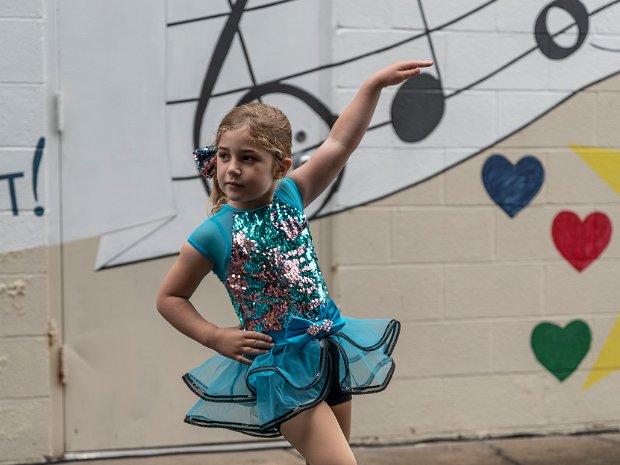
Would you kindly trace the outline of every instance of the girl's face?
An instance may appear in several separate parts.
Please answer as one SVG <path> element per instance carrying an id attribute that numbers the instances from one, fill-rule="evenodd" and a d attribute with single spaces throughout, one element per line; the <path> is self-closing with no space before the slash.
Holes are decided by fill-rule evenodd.
<path id="1" fill-rule="evenodd" d="M 275 160 L 272 154 L 253 142 L 248 127 L 244 126 L 239 128 L 226 131 L 221 135 L 218 145 L 217 166 L 217 180 L 220 187 L 228 198 L 228 205 L 239 210 L 249 210 L 265 205 L 271 201 L 276 185 L 276 180 L 282 176 L 275 174 Z"/>

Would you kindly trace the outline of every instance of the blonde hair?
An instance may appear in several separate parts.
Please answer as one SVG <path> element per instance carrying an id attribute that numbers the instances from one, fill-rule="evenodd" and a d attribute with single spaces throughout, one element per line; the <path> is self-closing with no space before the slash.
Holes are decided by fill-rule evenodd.
<path id="1" fill-rule="evenodd" d="M 247 126 L 254 143 L 272 154 L 276 163 L 275 172 L 286 170 L 285 159 L 291 158 L 292 132 L 289 120 L 283 112 L 277 108 L 261 103 L 247 103 L 232 109 L 223 117 L 216 134 L 215 145 L 219 145 L 220 137 L 227 131 Z M 212 213 L 217 213 L 229 200 L 218 184 L 217 174 L 213 178 L 213 185 L 210 197 L 212 205 Z"/>

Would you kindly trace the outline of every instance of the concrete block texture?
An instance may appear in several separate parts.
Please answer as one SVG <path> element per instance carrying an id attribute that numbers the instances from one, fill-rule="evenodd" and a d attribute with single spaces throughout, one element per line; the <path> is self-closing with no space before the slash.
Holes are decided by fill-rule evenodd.
<path id="1" fill-rule="evenodd" d="M 439 432 L 449 423 L 450 413 L 445 407 L 443 400 L 443 380 L 439 378 L 415 379 L 403 379 L 395 377 L 384 392 L 369 395 L 353 396 L 353 417 L 351 438 L 353 442 L 372 443 L 379 443 L 388 440 L 394 442 L 433 435 Z"/>
<path id="2" fill-rule="evenodd" d="M 521 210 L 518 215 L 512 218 L 498 208 L 496 212 L 496 259 L 501 262 L 510 261 L 540 263 L 541 260 L 557 260 L 558 252 L 553 242 L 551 231 L 553 220 L 558 213 L 558 208 L 535 205 L 531 205 Z"/>
<path id="3" fill-rule="evenodd" d="M 422 206 L 433 205 L 435 206 L 444 204 L 444 186 L 445 182 L 443 176 L 436 176 L 427 180 L 389 196 L 379 201 L 373 202 L 372 206 Z"/>
<path id="4" fill-rule="evenodd" d="M 50 396 L 49 375 L 49 353 L 47 336 L 37 338 L 0 338 L 0 400 L 7 399 L 19 399 Z"/>
<path id="5" fill-rule="evenodd" d="M 541 391 L 542 385 L 541 375 L 485 375 L 483 376 L 464 376 L 445 378 L 444 383 L 443 401 L 444 407 L 450 414 L 449 428 L 464 434 L 499 434 L 503 431 L 528 431 L 535 430 L 546 423 L 543 412 L 544 404 L 544 398 Z"/>
<path id="6" fill-rule="evenodd" d="M 338 267 L 336 277 L 336 300 L 343 314 L 363 318 L 395 318 L 402 322 L 416 320 L 439 320 L 443 318 L 443 270 L 438 265 L 404 266 L 380 266 Z"/>
<path id="7" fill-rule="evenodd" d="M 449 89 L 462 89 L 484 76 L 488 76 L 497 70 L 499 66 L 524 52 L 523 35 L 518 33 L 490 31 L 490 32 L 475 31 L 447 35 L 445 52 L 447 57 L 448 66 L 444 70 Z M 506 75 L 500 73 L 492 79 L 480 83 L 477 87 L 483 89 L 515 89 L 514 81 L 510 80 Z M 547 82 L 541 83 L 540 72 L 521 75 L 518 89 L 539 89 L 546 87 Z M 474 68 L 469 57 L 474 55 L 478 56 L 477 64 Z"/>
<path id="8" fill-rule="evenodd" d="M 496 319 L 508 317 L 522 317 L 528 315 L 539 315 L 543 313 L 543 280 L 544 274 L 542 266 L 537 264 L 513 264 L 509 265 L 487 264 L 445 266 L 445 311 L 447 319 L 466 318 L 491 318 Z"/>
<path id="9" fill-rule="evenodd" d="M 424 26 L 419 10 L 416 5 L 404 0 L 387 0 L 378 8 L 376 2 L 369 0 L 335 0 L 333 8 L 333 21 L 338 28 L 344 28 L 348 27 L 362 29 L 385 29 L 400 28 L 422 30 Z"/>
<path id="10" fill-rule="evenodd" d="M 334 61 L 345 61 L 357 56 L 364 56 L 364 60 L 355 60 L 334 68 L 333 73 L 333 82 L 335 87 L 356 88 L 373 72 L 388 64 L 406 59 L 431 59 L 433 55 L 427 40 L 419 38 L 421 31 L 417 30 L 397 29 L 345 29 L 336 29 L 332 39 Z M 433 36 L 433 44 L 438 61 L 435 65 L 442 69 L 446 69 L 444 48 L 446 40 L 443 32 L 435 32 Z M 381 53 L 366 55 L 372 51 L 381 51 Z M 436 71 L 428 70 L 429 74 L 436 75 Z M 401 45 L 394 47 L 395 43 Z"/>
<path id="11" fill-rule="evenodd" d="M 384 209 L 364 207 L 338 214 L 334 219 L 334 263 L 340 265 L 363 264 L 384 264 L 389 262 L 390 240 L 390 210 Z"/>
<path id="12" fill-rule="evenodd" d="M 43 275 L 8 275 L 0 274 L 0 336 L 14 336 L 35 335 L 42 336 L 47 334 L 48 314 L 46 309 L 47 299 L 47 277 Z"/>
<path id="13" fill-rule="evenodd" d="M 493 258 L 493 246 L 494 214 L 491 208 L 479 208 L 466 211 L 462 209 L 452 208 L 400 208 L 392 211 L 392 222 L 390 250 L 391 260 L 395 263 L 420 263 L 489 261 Z"/>
<path id="14" fill-rule="evenodd" d="M 548 147 L 563 148 L 569 144 L 596 145 L 596 114 L 597 96 L 594 92 L 584 91 L 565 101 L 542 116 L 525 130 L 516 133 L 501 143 L 501 147 L 514 147 L 527 149 Z"/>
<path id="15" fill-rule="evenodd" d="M 601 91 L 603 92 L 607 91 L 616 92 L 620 92 L 620 76 L 616 75 L 616 76 L 611 77 L 600 82 L 591 87 L 591 91 Z"/>
<path id="16" fill-rule="evenodd" d="M 498 374 L 515 375 L 527 373 L 533 374 L 540 373 L 542 368 L 536 358 L 531 346 L 531 338 L 532 332 L 537 325 L 541 323 L 541 318 L 521 318 L 517 320 L 501 321 L 496 321 L 492 323 L 492 368 L 493 372 Z"/>
<path id="17" fill-rule="evenodd" d="M 0 400 L 0 461 L 7 461 L 7 463 L 36 463 L 44 461 L 44 456 L 49 454 L 48 436 L 49 432 L 49 401 L 45 399 L 16 400 Z"/>
<path id="18" fill-rule="evenodd" d="M 545 376 L 542 392 L 544 417 L 548 424 L 562 426 L 569 426 L 575 429 L 583 429 L 585 425 L 601 428 L 611 428 L 616 427 L 620 421 L 620 394 L 617 389 L 618 373 L 612 374 L 609 378 L 584 389 L 582 388 L 590 370 L 578 370 L 561 383 L 555 378 L 551 376 Z"/>
<path id="19" fill-rule="evenodd" d="M 0 4 L 0 17 L 31 18 L 40 18 L 43 14 L 43 0 L 3 0 Z"/>
<path id="20" fill-rule="evenodd" d="M 457 376 L 481 374 L 490 374 L 492 370 L 492 324 L 477 322 L 442 322 L 438 323 L 416 322 L 403 324 L 398 344 L 394 354 L 398 378 L 416 378 Z"/>
<path id="21" fill-rule="evenodd" d="M 571 149 L 568 142 L 566 147 L 546 152 L 546 171 L 545 188 L 547 195 L 547 201 L 555 206 L 557 210 L 570 209 L 574 206 L 591 205 L 591 209 L 597 209 L 620 203 L 620 198 L 614 190 Z M 577 145 L 586 145 L 576 142 Z"/>
<path id="22" fill-rule="evenodd" d="M 38 273 L 47 271 L 48 267 L 48 254 L 46 248 L 40 247 L 39 248 L 23 249 L 0 254 L 0 268 L 3 274 L 20 273 Z"/>
<path id="23" fill-rule="evenodd" d="M 620 112 L 620 88 L 613 92 L 607 91 L 603 91 L 597 92 L 596 121 L 596 136 L 597 144 L 601 146 L 618 147 L 620 143 L 618 136 L 617 119 Z"/>
<path id="24" fill-rule="evenodd" d="M 0 82 L 25 83 L 42 83 L 44 78 L 43 54 L 44 36 L 44 23 L 36 20 L 27 21 L 23 20 L 2 19 L 0 14 Z"/>
<path id="25" fill-rule="evenodd" d="M 568 263 L 562 259 L 561 261 L 547 264 L 544 268 L 545 280 L 545 314 L 551 315 L 574 314 L 578 315 L 591 314 L 614 314 L 620 311 L 620 289 L 617 278 L 620 267 L 620 260 L 598 260 L 580 273 Z"/>
<path id="26" fill-rule="evenodd" d="M 36 145 L 37 140 L 46 132 L 44 124 L 45 118 L 45 90 L 44 86 L 32 85 L 0 84 L 0 100 L 3 104 L 0 108 L 0 139 L 3 145 L 16 147 L 25 146 L 30 147 Z"/>
<path id="27" fill-rule="evenodd" d="M 31 259 L 28 259 L 23 263 L 17 261 L 16 257 L 21 257 L 21 251 L 32 249 L 41 250 L 41 244 L 47 243 L 47 214 L 40 217 L 36 216 L 34 212 L 21 210 L 21 204 L 18 198 L 17 202 L 19 210 L 18 215 L 14 215 L 10 210 L 6 210 L 11 208 L 10 199 L 3 195 L 0 199 L 0 237 L 4 238 L 0 245 L 2 253 L 0 253 L 0 262 L 5 261 L 8 263 L 13 263 L 16 269 L 25 269 L 30 272 Z M 0 192 L 5 193 L 8 186 L 4 186 L 0 185 Z M 37 262 L 42 265 L 43 264 L 42 257 L 38 257 Z M 18 181 L 21 180 L 25 183 L 24 178 L 19 178 Z M 12 237 L 8 234 L 12 233 Z M 12 272 L 8 268 L 7 271 Z"/>

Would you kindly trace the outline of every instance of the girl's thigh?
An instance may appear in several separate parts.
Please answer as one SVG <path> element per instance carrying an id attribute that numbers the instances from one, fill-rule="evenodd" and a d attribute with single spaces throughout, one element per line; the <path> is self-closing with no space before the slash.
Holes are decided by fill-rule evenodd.
<path id="1" fill-rule="evenodd" d="M 331 405 L 331 409 L 335 416 L 345 437 L 349 442 L 350 438 L 351 427 L 352 405 L 352 401 L 348 401 L 343 403 L 332 406 Z"/>
<path id="2" fill-rule="evenodd" d="M 356 461 L 343 431 L 333 411 L 324 401 L 316 406 L 307 410 L 281 425 L 280 432 L 299 452 L 311 465 L 356 465 Z"/>

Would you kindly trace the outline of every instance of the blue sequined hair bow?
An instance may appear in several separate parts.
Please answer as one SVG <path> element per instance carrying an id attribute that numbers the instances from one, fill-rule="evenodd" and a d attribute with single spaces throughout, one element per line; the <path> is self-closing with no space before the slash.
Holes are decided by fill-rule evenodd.
<path id="1" fill-rule="evenodd" d="M 199 148 L 193 151 L 193 154 L 196 167 L 201 176 L 210 179 L 214 177 L 216 166 L 217 152 L 218 150 L 216 145 L 212 145 Z"/>

